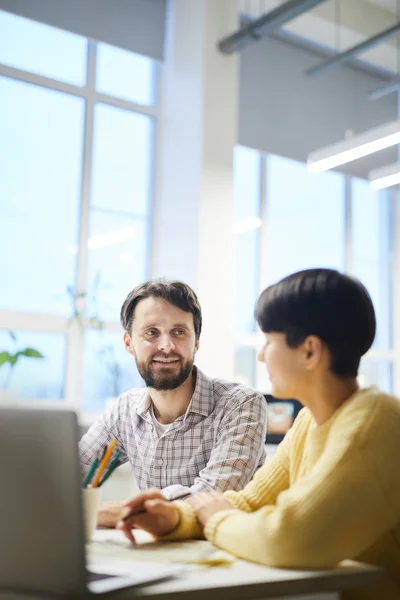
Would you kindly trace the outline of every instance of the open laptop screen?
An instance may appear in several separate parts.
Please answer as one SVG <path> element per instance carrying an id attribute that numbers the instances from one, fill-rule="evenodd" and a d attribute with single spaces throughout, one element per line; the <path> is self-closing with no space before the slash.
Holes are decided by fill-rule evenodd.
<path id="1" fill-rule="evenodd" d="M 86 588 L 85 581 L 85 564 L 78 448 L 76 415 L 72 411 L 54 410 L 15 409 L 1 408 L 0 413 L 0 479 L 1 483 L 0 506 L 1 551 L 0 564 L 0 588 L 4 589 L 67 593 L 83 592 Z"/>

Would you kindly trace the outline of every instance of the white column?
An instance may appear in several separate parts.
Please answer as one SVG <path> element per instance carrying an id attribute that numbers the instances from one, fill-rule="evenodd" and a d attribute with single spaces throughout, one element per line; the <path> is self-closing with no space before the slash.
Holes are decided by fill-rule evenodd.
<path id="1" fill-rule="evenodd" d="M 223 56 L 217 48 L 218 39 L 236 30 L 238 23 L 237 3 L 233 0 L 170 0 L 167 13 L 166 50 L 161 89 L 161 115 L 158 134 L 156 193 L 154 212 L 152 276 L 181 279 L 192 286 L 198 294 L 203 309 L 204 327 L 196 363 L 210 375 L 233 378 L 233 243 L 232 230 L 233 208 L 233 147 L 236 142 L 238 89 L 238 56 Z"/>

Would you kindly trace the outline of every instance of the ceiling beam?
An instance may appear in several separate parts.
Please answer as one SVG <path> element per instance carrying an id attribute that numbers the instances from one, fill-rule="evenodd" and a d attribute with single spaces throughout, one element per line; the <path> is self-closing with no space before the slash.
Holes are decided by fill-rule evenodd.
<path id="1" fill-rule="evenodd" d="M 313 76 L 354 57 L 363 52 L 388 39 L 399 32 L 400 28 L 400 21 L 394 25 L 390 27 L 345 51 L 334 56 L 330 59 L 315 66 L 307 70 L 306 72 L 308 76 Z"/>
<path id="2" fill-rule="evenodd" d="M 322 3 L 327 0 L 288 0 L 288 1 L 255 20 L 250 22 L 249 24 L 219 41 L 218 47 L 223 54 L 231 54 L 241 50 L 249 44 L 276 31 L 285 24 Z"/>

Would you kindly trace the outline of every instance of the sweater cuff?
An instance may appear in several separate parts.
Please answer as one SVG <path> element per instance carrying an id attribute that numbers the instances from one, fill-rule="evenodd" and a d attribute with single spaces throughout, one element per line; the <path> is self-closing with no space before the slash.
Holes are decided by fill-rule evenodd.
<path id="1" fill-rule="evenodd" d="M 208 520 L 204 529 L 204 534 L 205 538 L 215 545 L 215 540 L 217 533 L 218 528 L 223 521 L 230 517 L 241 513 L 243 511 L 232 509 L 234 510 L 229 510 L 219 511 L 216 513 Z"/>
<path id="2" fill-rule="evenodd" d="M 236 493 L 238 492 L 230 491 L 226 491 L 228 492 L 224 492 L 224 496 L 231 504 L 234 509 L 240 509 L 241 511 L 248 512 L 252 512 L 251 508 L 241 494 Z"/>
<path id="3" fill-rule="evenodd" d="M 173 503 L 178 509 L 180 518 L 177 527 L 165 536 L 158 536 L 157 539 L 169 541 L 187 539 L 203 539 L 204 537 L 201 527 L 193 510 L 187 502 L 177 500 Z"/>

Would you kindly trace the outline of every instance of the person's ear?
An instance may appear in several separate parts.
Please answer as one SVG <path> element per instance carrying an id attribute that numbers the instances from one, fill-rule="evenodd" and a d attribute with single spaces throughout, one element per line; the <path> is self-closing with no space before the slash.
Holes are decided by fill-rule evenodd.
<path id="1" fill-rule="evenodd" d="M 199 345 L 200 341 L 199 337 L 197 338 L 196 338 L 194 350 L 194 354 L 196 354 L 199 348 Z"/>
<path id="2" fill-rule="evenodd" d="M 131 338 L 127 332 L 124 332 L 123 339 L 125 348 L 128 353 L 135 357 L 135 353 L 133 347 Z"/>
<path id="3" fill-rule="evenodd" d="M 313 370 L 320 362 L 322 357 L 323 351 L 323 343 L 321 339 L 316 336 L 312 335 L 307 337 L 303 344 L 304 348 L 304 353 L 305 365 L 307 370 Z"/>

